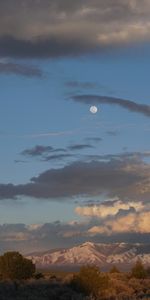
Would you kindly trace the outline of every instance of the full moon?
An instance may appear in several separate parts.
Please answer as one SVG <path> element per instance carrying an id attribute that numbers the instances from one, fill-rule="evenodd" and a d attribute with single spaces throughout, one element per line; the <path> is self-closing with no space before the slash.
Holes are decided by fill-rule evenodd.
<path id="1" fill-rule="evenodd" d="M 96 114 L 98 110 L 96 106 L 91 106 L 90 108 L 90 112 L 94 114 Z"/>

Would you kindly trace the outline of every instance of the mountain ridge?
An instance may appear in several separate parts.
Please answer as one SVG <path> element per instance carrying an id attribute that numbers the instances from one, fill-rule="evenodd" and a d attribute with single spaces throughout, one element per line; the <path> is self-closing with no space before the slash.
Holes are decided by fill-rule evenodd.
<path id="1" fill-rule="evenodd" d="M 93 264 L 102 267 L 106 265 L 117 264 L 117 265 L 122 264 L 133 264 L 139 259 L 146 265 L 150 265 L 150 244 L 143 244 L 137 243 L 133 244 L 123 243 L 115 243 L 109 244 L 99 243 L 85 242 L 85 243 L 75 246 L 68 248 L 64 248 L 58 249 L 42 252 L 38 252 L 25 256 L 30 259 L 39 267 L 62 266 L 81 266 L 87 264 Z"/>

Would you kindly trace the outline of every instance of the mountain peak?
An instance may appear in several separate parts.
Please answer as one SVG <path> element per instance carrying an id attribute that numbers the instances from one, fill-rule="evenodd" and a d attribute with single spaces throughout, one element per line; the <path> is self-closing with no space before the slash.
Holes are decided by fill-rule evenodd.
<path id="1" fill-rule="evenodd" d="M 93 243 L 88 241 L 82 244 L 81 245 L 81 246 L 88 247 L 94 247 L 96 245 Z"/>
<path id="2" fill-rule="evenodd" d="M 27 258 L 32 259 L 34 263 L 38 266 L 43 267 L 48 267 L 52 265 L 55 266 L 79 266 L 89 264 L 94 264 L 101 267 L 106 265 L 113 264 L 131 264 L 135 263 L 137 259 L 141 259 L 144 264 L 150 265 L 150 244 L 137 244 L 117 243 L 109 244 L 93 243 L 88 241 L 83 244 L 66 249 L 51 250 L 45 253 L 34 253 Z"/>

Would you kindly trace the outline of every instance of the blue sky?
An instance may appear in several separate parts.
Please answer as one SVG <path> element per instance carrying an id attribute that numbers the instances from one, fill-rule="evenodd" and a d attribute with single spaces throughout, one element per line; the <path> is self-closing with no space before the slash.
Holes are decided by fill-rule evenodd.
<path id="1" fill-rule="evenodd" d="M 126 228 L 121 234 L 123 241 L 125 233 L 130 232 L 133 237 L 136 233 L 133 229 L 135 222 L 139 224 L 136 234 L 142 235 L 144 240 L 149 231 L 148 223 L 144 226 L 141 220 L 148 218 L 149 214 L 150 142 L 150 94 L 149 87 L 150 39 L 148 31 L 150 9 L 149 4 L 146 0 L 142 9 L 139 1 L 126 0 L 123 6 L 121 1 L 115 0 L 113 8 L 110 1 L 105 4 L 101 1 L 95 1 L 92 6 L 88 0 L 83 4 L 63 1 L 61 6 L 58 0 L 53 7 L 53 1 L 21 1 L 13 0 L 18 15 L 11 9 L 11 1 L 7 0 L 5 4 L 0 4 L 3 15 L 1 19 L 0 42 L 0 85 L 1 89 L 0 106 L 0 133 L 1 147 L 0 164 L 1 168 L 0 179 L 0 219 L 2 236 L 6 237 L 3 224 L 18 224 L 17 230 L 22 230 L 19 224 L 24 224 L 24 229 L 31 224 L 49 224 L 49 235 L 53 230 L 54 222 L 59 221 L 61 225 L 57 234 L 62 236 L 59 247 L 63 242 L 67 232 L 75 232 L 73 236 L 77 236 L 78 240 L 67 239 L 68 245 L 84 239 L 96 239 L 101 242 L 103 235 L 119 235 L 120 240 L 120 232 L 114 229 L 114 224 L 121 222 L 123 217 L 127 220 L 132 219 L 132 228 Z M 15 230 L 9 228 L 8 232 L 13 232 L 14 236 L 9 245 L 22 248 L 24 239 L 18 242 Z M 48 246 L 43 240 L 39 245 L 39 249 L 55 247 L 57 243 L 52 236 L 52 243 Z M 95 105 L 99 108 L 97 114 L 91 114 L 89 110 L 91 105 Z M 5 237 L 3 241 L 4 249 L 8 247 Z M 51 8 L 50 16 L 47 15 L 48 4 Z M 105 8 L 109 9 L 110 13 L 109 20 L 106 12 Z M 104 218 L 101 213 L 109 208 Z M 96 209 L 100 211 L 99 215 L 93 213 Z M 28 15 L 28 24 L 23 17 Z M 30 249 L 34 249 L 34 245 L 30 242 Z M 20 30 L 15 26 L 19 22 Z M 108 226 L 112 228 L 108 234 Z M 95 101 L 95 96 L 101 97 Z M 113 21 L 116 13 L 116 22 Z M 6 22 L 8 15 L 10 21 Z M 106 97 L 106 102 L 101 98 Z M 119 104 L 115 103 L 119 98 Z M 128 103 L 124 105 L 127 99 Z"/>

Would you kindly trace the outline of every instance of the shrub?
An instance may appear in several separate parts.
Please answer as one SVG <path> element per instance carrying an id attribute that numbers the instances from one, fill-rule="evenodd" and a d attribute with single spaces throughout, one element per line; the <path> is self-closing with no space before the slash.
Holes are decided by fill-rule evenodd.
<path id="1" fill-rule="evenodd" d="M 112 273 L 120 273 L 119 269 L 115 266 L 112 266 L 112 267 L 109 272 Z"/>
<path id="2" fill-rule="evenodd" d="M 143 279 L 146 278 L 146 271 L 141 261 L 142 260 L 137 260 L 136 264 L 135 264 L 131 270 L 131 276 L 139 279 Z"/>
<path id="3" fill-rule="evenodd" d="M 77 289 L 78 291 L 82 292 L 86 295 L 91 295 L 95 297 L 97 297 L 100 293 L 102 291 L 108 287 L 108 276 L 105 275 L 101 273 L 98 267 L 94 266 L 82 266 L 78 275 L 74 275 L 72 282 L 73 287 Z"/>
<path id="4" fill-rule="evenodd" d="M 150 277 L 150 266 L 149 267 L 148 266 L 146 270 L 147 276 L 148 277 Z"/>
<path id="5" fill-rule="evenodd" d="M 43 279 L 44 277 L 43 273 L 39 272 L 38 272 L 34 274 L 34 278 L 38 280 L 39 279 Z"/>
<path id="6" fill-rule="evenodd" d="M 0 256 L 0 272 L 2 279 L 9 279 L 13 280 L 18 279 L 18 280 L 25 279 L 32 277 L 35 271 L 35 266 L 32 262 L 31 260 L 25 258 L 18 252 L 13 251 L 11 252 L 6 252 L 4 255 Z"/>

